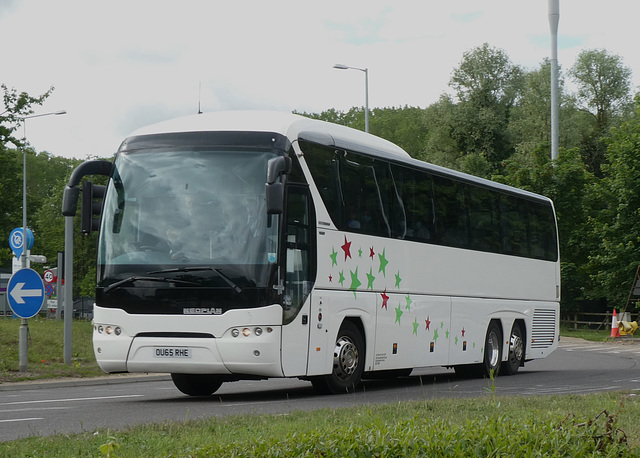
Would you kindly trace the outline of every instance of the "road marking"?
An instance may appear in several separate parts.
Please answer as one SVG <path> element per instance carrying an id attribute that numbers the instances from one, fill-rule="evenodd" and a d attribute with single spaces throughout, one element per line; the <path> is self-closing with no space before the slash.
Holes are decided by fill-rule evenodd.
<path id="1" fill-rule="evenodd" d="M 144 397 L 144 395 L 123 395 L 113 396 L 93 397 L 79 398 L 57 399 L 41 400 L 21 401 L 17 401 L 5 403 L 0 403 L 0 405 L 9 405 L 32 404 L 50 403 L 57 402 L 67 402 L 84 401 L 103 400 L 112 399 L 127 398 Z"/>
<path id="2" fill-rule="evenodd" d="M 30 408 L 12 409 L 0 410 L 0 413 L 9 413 L 22 412 L 31 411 L 38 410 L 36 411 L 58 410 L 69 410 L 72 408 L 70 407 L 32 407 L 34 408 Z"/>
<path id="3" fill-rule="evenodd" d="M 0 423 L 14 422 L 27 421 L 43 420 L 45 418 L 35 417 L 34 417 L 32 418 L 14 419 L 0 420 Z"/>

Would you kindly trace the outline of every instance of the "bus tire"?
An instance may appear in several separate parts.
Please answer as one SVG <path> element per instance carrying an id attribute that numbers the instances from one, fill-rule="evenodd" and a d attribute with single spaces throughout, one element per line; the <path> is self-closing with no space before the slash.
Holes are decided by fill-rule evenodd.
<path id="1" fill-rule="evenodd" d="M 507 360 L 503 362 L 501 370 L 504 375 L 513 375 L 517 373 L 519 367 L 523 365 L 525 352 L 525 347 L 522 326 L 517 320 L 513 325 L 511 332 L 509 343 L 509 351 Z"/>
<path id="2" fill-rule="evenodd" d="M 331 374 L 312 378 L 312 385 L 317 392 L 324 394 L 336 394 L 353 392 L 360 383 L 364 369 L 365 357 L 365 350 L 364 339 L 361 332 L 355 324 L 349 321 L 345 321 L 342 325 L 338 334 L 334 348 L 333 365 Z"/>
<path id="3" fill-rule="evenodd" d="M 502 357 L 502 334 L 501 329 L 497 322 L 491 321 L 488 327 L 485 341 L 483 362 L 481 366 L 481 376 L 490 378 L 498 375 L 501 367 Z"/>
<path id="4" fill-rule="evenodd" d="M 179 391 L 190 396 L 209 396 L 219 389 L 223 382 L 221 378 L 217 376 L 209 374 L 191 374 L 171 373 L 171 377 L 174 384 Z"/>

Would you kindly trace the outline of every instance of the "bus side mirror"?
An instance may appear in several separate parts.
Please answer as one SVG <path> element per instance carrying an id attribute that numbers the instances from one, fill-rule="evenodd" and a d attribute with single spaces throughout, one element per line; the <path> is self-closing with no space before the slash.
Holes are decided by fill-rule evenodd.
<path id="1" fill-rule="evenodd" d="M 269 159 L 267 166 L 267 184 L 274 184 L 277 179 L 283 174 L 286 174 L 290 172 L 292 164 L 291 157 L 279 156 L 274 158 Z"/>
<path id="2" fill-rule="evenodd" d="M 280 181 L 275 183 L 269 184 L 266 185 L 266 196 L 267 214 L 282 214 L 284 207 L 284 186 Z"/>
<path id="3" fill-rule="evenodd" d="M 269 159 L 267 166 L 266 201 L 267 209 L 267 214 L 282 214 L 284 207 L 284 190 L 283 183 L 277 179 L 282 175 L 290 173 L 292 162 L 291 157 L 281 156 L 280 156 Z"/>

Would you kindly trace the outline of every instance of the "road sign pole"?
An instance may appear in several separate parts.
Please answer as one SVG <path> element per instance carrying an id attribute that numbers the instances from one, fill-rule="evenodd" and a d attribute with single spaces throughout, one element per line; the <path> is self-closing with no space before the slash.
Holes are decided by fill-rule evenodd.
<path id="1" fill-rule="evenodd" d="M 28 366 L 28 323 L 26 318 L 21 318 L 21 325 L 19 331 L 19 372 L 27 372 Z"/>

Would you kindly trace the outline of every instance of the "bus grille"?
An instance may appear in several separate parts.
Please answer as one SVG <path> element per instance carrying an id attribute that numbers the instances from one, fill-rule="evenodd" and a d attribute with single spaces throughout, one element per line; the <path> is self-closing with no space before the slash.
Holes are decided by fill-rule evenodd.
<path id="1" fill-rule="evenodd" d="M 554 310 L 542 309 L 535 309 L 533 317 L 533 325 L 531 337 L 531 348 L 546 348 L 552 346 L 555 340 L 556 318 L 556 314 Z"/>

